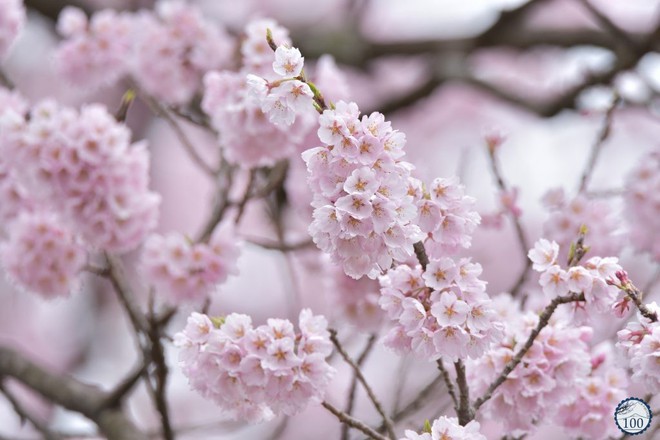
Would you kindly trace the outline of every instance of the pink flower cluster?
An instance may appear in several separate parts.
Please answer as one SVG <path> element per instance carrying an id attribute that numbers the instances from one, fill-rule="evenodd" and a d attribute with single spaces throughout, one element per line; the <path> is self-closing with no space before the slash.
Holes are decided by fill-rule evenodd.
<path id="1" fill-rule="evenodd" d="M 406 437 L 399 440 L 486 440 L 486 437 L 480 433 L 480 424 L 476 421 L 471 421 L 464 426 L 459 425 L 458 418 L 442 416 L 434 421 L 431 427 L 431 432 L 424 432 L 420 434 L 410 430 L 405 430 Z"/>
<path id="2" fill-rule="evenodd" d="M 73 233 L 60 222 L 55 215 L 39 213 L 21 215 L 11 224 L 8 231 L 9 235 L 8 241 L 3 243 L 0 248 L 0 260 L 10 280 L 14 282 L 20 287 L 46 298 L 52 298 L 66 296 L 77 287 L 78 280 L 77 276 L 85 264 L 86 254 L 84 249 L 76 239 Z"/>
<path id="3" fill-rule="evenodd" d="M 109 9 L 96 12 L 89 21 L 84 11 L 76 7 L 68 6 L 62 10 L 57 23 L 57 30 L 65 39 L 60 44 L 55 55 L 58 69 L 65 78 L 74 84 L 86 88 L 94 88 L 112 84 L 128 74 L 134 26 L 131 13 L 119 12 Z"/>
<path id="4" fill-rule="evenodd" d="M 613 312 L 618 314 L 614 308 L 619 292 L 618 287 L 608 284 L 607 280 L 613 277 L 621 268 L 616 257 L 592 257 L 582 264 L 571 267 L 566 270 L 561 267 L 558 263 L 560 248 L 556 242 L 540 239 L 529 252 L 528 256 L 533 263 L 533 269 L 541 273 L 539 281 L 544 293 L 551 298 L 567 295 L 569 292 L 585 294 L 586 303 L 578 302 L 574 303 L 574 311 L 580 315 L 594 311 L 600 313 Z M 583 319 L 587 316 L 578 316 Z"/>
<path id="5" fill-rule="evenodd" d="M 204 92 L 201 109 L 210 117 L 211 123 L 219 133 L 219 140 L 225 149 L 224 154 L 228 161 L 248 168 L 273 165 L 276 161 L 291 156 L 313 125 L 313 119 L 310 115 L 313 109 L 309 106 L 307 115 L 291 126 L 280 126 L 273 124 L 263 110 L 265 108 L 249 86 L 247 76 L 256 72 L 268 78 L 273 77 L 273 60 L 275 56 L 266 41 L 266 30 L 270 29 L 275 37 L 284 43 L 288 42 L 288 32 L 271 20 L 257 20 L 249 24 L 246 29 L 246 39 L 242 42 L 243 66 L 240 71 L 209 72 L 204 78 Z M 249 77 L 264 82 L 267 81 L 253 75 Z M 289 81 L 282 83 L 282 89 L 286 88 L 285 84 L 294 84 Z M 299 110 L 305 110 L 300 105 Z"/>
<path id="6" fill-rule="evenodd" d="M 4 155 L 0 155 L 0 221 L 5 225 L 16 218 L 23 209 L 30 209 L 31 203 L 28 192 L 24 185 L 19 181 L 19 174 L 18 170 L 10 165 L 7 159 Z M 4 124 L 11 124 L 11 121 L 19 121 L 24 117 L 28 110 L 28 104 L 18 92 L 9 90 L 0 86 L 0 127 L 7 126 Z M 0 130 L 0 145 L 4 144 L 10 136 L 3 130 Z"/>
<path id="7" fill-rule="evenodd" d="M 502 326 L 497 319 L 489 298 L 485 290 L 486 283 L 478 278 L 481 272 L 481 266 L 465 258 L 455 262 L 452 258 L 445 257 L 438 259 L 432 259 L 424 272 L 420 266 L 413 268 L 407 265 L 400 265 L 380 277 L 381 289 L 380 305 L 396 323 L 385 338 L 385 345 L 402 354 L 411 351 L 424 359 L 434 359 L 443 358 L 453 362 L 466 357 L 476 358 L 482 355 L 490 345 L 502 336 Z"/>
<path id="8" fill-rule="evenodd" d="M 219 226 L 215 230 L 208 243 L 193 243 L 181 234 L 171 233 L 165 236 L 155 234 L 148 237 L 143 250 L 141 262 L 143 271 L 148 282 L 155 287 L 158 294 L 162 294 L 169 302 L 176 304 L 188 302 L 200 302 L 211 292 L 212 288 L 225 281 L 229 275 L 238 273 L 237 264 L 239 249 L 234 239 L 233 228 L 225 226 Z"/>
<path id="9" fill-rule="evenodd" d="M 159 99 L 171 104 L 182 104 L 190 100 L 200 87 L 202 77 L 206 72 L 223 67 L 229 62 L 233 48 L 233 41 L 222 28 L 205 19 L 200 11 L 187 2 L 179 0 L 160 0 L 153 11 L 140 11 L 136 13 L 118 12 L 109 9 L 96 12 L 89 21 L 80 9 L 69 7 L 64 9 L 58 21 L 58 31 L 67 38 L 61 45 L 56 55 L 60 69 L 67 79 L 78 85 L 96 87 L 113 83 L 127 75 L 131 75 L 142 89 Z"/>
<path id="10" fill-rule="evenodd" d="M 566 321 L 553 317 L 548 325 L 542 330 L 521 362 L 508 376 L 504 383 L 498 387 L 489 401 L 482 407 L 491 418 L 504 421 L 506 431 L 517 433 L 534 431 L 534 420 L 549 420 L 560 406 L 572 404 L 578 396 L 578 388 L 574 385 L 583 382 L 590 372 L 589 348 L 587 342 L 591 336 L 591 327 L 577 327 Z M 505 320 L 506 327 L 504 339 L 482 357 L 468 363 L 468 380 L 472 393 L 482 395 L 524 344 L 532 330 L 537 325 L 539 318 L 535 313 L 517 311 L 515 320 Z M 509 297 L 503 296 L 504 302 Z M 495 302 L 501 301 L 498 297 Z"/>
<path id="11" fill-rule="evenodd" d="M 347 276 L 340 267 L 328 263 L 330 274 L 328 290 L 333 298 L 333 304 L 338 319 L 344 319 L 362 331 L 371 332 L 380 329 L 385 316 L 378 303 L 380 296 L 380 289 L 378 281 L 364 277 L 357 280 Z"/>
<path id="12" fill-rule="evenodd" d="M 367 275 L 373 278 L 391 267 L 393 261 L 406 262 L 413 253 L 413 244 L 424 238 L 421 229 L 414 222 L 418 214 L 416 203 L 421 197 L 421 182 L 410 175 L 413 166 L 401 159 L 404 155 L 405 134 L 392 129 L 382 114 L 376 112 L 361 118 L 357 104 L 338 101 L 335 109 L 325 110 L 319 118 L 318 136 L 324 145 L 303 152 L 309 175 L 308 181 L 313 193 L 314 220 L 308 229 L 319 249 L 331 255 L 334 261 L 342 266 L 347 275 L 356 278 Z"/>
<path id="13" fill-rule="evenodd" d="M 250 316 L 233 313 L 220 320 L 217 328 L 208 316 L 197 313 L 191 315 L 184 330 L 175 335 L 175 345 L 180 348 L 180 359 L 184 374 L 188 377 L 191 386 L 205 397 L 215 401 L 230 417 L 255 422 L 268 420 L 279 414 L 293 415 L 301 411 L 311 402 L 320 402 L 335 370 L 326 362 L 326 358 L 333 350 L 324 316 L 314 316 L 309 309 L 303 309 L 299 316 L 299 333 L 295 332 L 294 326 L 290 321 L 281 319 L 268 319 L 267 324 L 253 328 Z"/>
<path id="14" fill-rule="evenodd" d="M 625 215 L 630 225 L 630 237 L 635 247 L 642 252 L 648 252 L 654 260 L 660 261 L 660 240 L 656 238 L 660 236 L 660 149 L 656 149 L 644 157 L 639 164 L 627 177 L 624 196 L 625 206 Z M 653 237 L 657 239 L 648 239 Z"/>
<path id="15" fill-rule="evenodd" d="M 573 437 L 588 440 L 598 440 L 618 436 L 620 432 L 611 420 L 617 404 L 627 396 L 626 389 L 628 382 L 626 372 L 614 365 L 613 346 L 607 341 L 593 348 L 591 356 L 591 371 L 588 376 L 574 385 L 578 390 L 578 396 L 571 404 L 560 407 L 555 420 Z"/>
<path id="16" fill-rule="evenodd" d="M 22 0 L 0 0 L 0 62 L 6 57 L 12 44 L 22 28 L 26 19 L 26 12 Z"/>
<path id="17" fill-rule="evenodd" d="M 418 214 L 416 222 L 428 237 L 424 242 L 425 247 L 430 257 L 440 258 L 449 254 L 454 254 L 461 249 L 470 247 L 472 234 L 480 222 L 480 216 L 473 208 L 475 199 L 464 194 L 464 186 L 460 184 L 457 177 L 437 178 L 432 182 L 429 194 L 424 194 L 423 198 L 417 202 Z"/>
<path id="18" fill-rule="evenodd" d="M 575 239 L 582 225 L 588 227 L 588 232 L 591 255 L 617 255 L 623 246 L 623 238 L 621 217 L 615 213 L 608 200 L 589 199 L 581 193 L 568 203 L 565 199 L 565 195 L 562 189 L 547 192 L 543 199 L 544 204 L 550 213 L 543 227 L 544 232 L 543 236 L 556 241 L 561 247 L 567 251 L 571 242 Z"/>
<path id="19" fill-rule="evenodd" d="M 617 346 L 621 351 L 625 352 L 627 358 L 630 359 L 630 366 L 633 371 L 632 380 L 643 384 L 650 393 L 655 393 L 660 392 L 660 324 L 652 321 L 644 317 L 638 311 L 638 321 L 629 322 L 625 329 L 618 332 L 618 339 Z M 646 305 L 650 312 L 654 312 L 660 317 L 660 307 L 654 302 Z"/>
<path id="20" fill-rule="evenodd" d="M 84 106 L 80 111 L 59 105 L 52 101 L 44 101 L 35 105 L 27 118 L 11 112 L 0 117 L 0 131 L 3 131 L 2 154 L 11 161 L 8 166 L 13 167 L 35 201 L 43 208 L 55 209 L 87 243 L 93 247 L 115 252 L 125 252 L 136 248 L 157 223 L 160 197 L 148 189 L 149 177 L 149 154 L 144 143 L 130 145 L 130 130 L 111 116 L 103 106 L 96 104 Z"/>

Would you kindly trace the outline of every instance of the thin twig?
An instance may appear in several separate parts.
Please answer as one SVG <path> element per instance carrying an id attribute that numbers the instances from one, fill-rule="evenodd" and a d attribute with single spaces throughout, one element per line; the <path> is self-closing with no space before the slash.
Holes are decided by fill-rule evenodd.
<path id="1" fill-rule="evenodd" d="M 344 412 L 349 415 L 352 415 L 354 406 L 358 380 L 357 378 L 357 374 L 354 370 L 349 390 L 349 393 Z M 376 334 L 371 334 L 364 348 L 356 360 L 356 366 L 358 370 L 361 369 L 368 356 L 375 344 L 377 336 Z M 344 423 L 342 430 L 342 440 L 349 440 L 349 432 L 350 426 Z"/>
<path id="2" fill-rule="evenodd" d="M 380 402 L 364 377 L 359 367 L 351 358 L 338 340 L 336 330 L 330 328 L 330 338 L 333 343 L 345 362 L 349 364 L 354 371 L 358 381 L 361 383 L 374 406 L 383 419 L 383 422 L 389 435 L 392 440 L 396 439 L 392 421 L 384 410 Z"/>
<path id="3" fill-rule="evenodd" d="M 149 364 L 148 360 L 142 359 L 134 370 L 128 374 L 126 378 L 119 383 L 110 393 L 104 403 L 104 407 L 109 407 L 118 406 L 124 398 L 136 384 L 146 371 Z"/>
<path id="4" fill-rule="evenodd" d="M 235 225 L 239 224 L 245 210 L 248 200 L 252 197 L 253 187 L 255 182 L 257 169 L 251 169 L 249 172 L 249 176 L 245 191 L 243 196 L 237 205 L 237 212 L 236 216 L 234 220 Z"/>
<path id="5" fill-rule="evenodd" d="M 610 137 L 614 112 L 617 106 L 620 102 L 620 98 L 616 96 L 606 111 L 603 122 L 596 139 L 592 146 L 587 163 L 581 176 L 578 188 L 578 193 L 582 193 L 587 191 L 587 187 L 594 170 L 596 162 L 602 150 L 603 144 Z"/>
<path id="6" fill-rule="evenodd" d="M 164 354 L 164 348 L 161 341 L 162 326 L 161 322 L 151 309 L 149 317 L 148 337 L 151 343 L 151 349 L 150 353 L 152 362 L 155 366 L 153 373 L 155 384 L 153 396 L 154 402 L 157 410 L 160 415 L 162 426 L 162 435 L 165 440 L 174 440 L 174 433 L 172 429 L 166 395 L 166 388 L 169 371 Z M 168 316 L 173 316 L 173 313 Z"/>
<path id="7" fill-rule="evenodd" d="M 547 326 L 551 317 L 559 305 L 574 302 L 585 301 L 584 293 L 572 293 L 566 296 L 557 297 L 553 299 L 540 315 L 538 323 L 534 330 L 531 332 L 526 342 L 518 351 L 512 360 L 510 360 L 496 379 L 489 387 L 482 397 L 479 398 L 474 402 L 473 409 L 475 413 L 483 404 L 491 398 L 495 390 L 506 380 L 509 373 L 514 370 L 531 347 L 536 338 L 546 325 Z"/>
<path id="8" fill-rule="evenodd" d="M 371 428 L 362 422 L 348 415 L 335 407 L 326 401 L 323 401 L 321 405 L 325 408 L 338 418 L 340 422 L 348 425 L 362 432 L 370 438 L 374 440 L 389 440 L 388 438 L 382 435 Z"/>
<path id="9" fill-rule="evenodd" d="M 532 267 L 531 260 L 527 256 L 530 247 L 528 242 L 519 217 L 512 213 L 508 214 L 513 224 L 517 239 L 524 261 L 524 267 L 513 286 L 509 290 L 512 296 L 516 296 L 522 287 Z M 491 170 L 496 180 L 496 183 L 500 193 L 507 193 L 509 189 L 503 178 L 496 155 L 497 147 L 489 147 L 487 148 Z"/>
<path id="10" fill-rule="evenodd" d="M 290 243 L 280 243 L 253 238 L 246 238 L 245 241 L 265 249 L 272 250 L 277 250 L 283 252 L 287 252 L 294 251 L 314 246 L 313 240 L 309 239 L 303 240 L 298 242 Z"/>
<path id="11" fill-rule="evenodd" d="M 145 102 L 155 115 L 165 120 L 181 143 L 191 159 L 203 172 L 214 179 L 218 172 L 208 165 L 205 160 L 201 157 L 181 126 L 165 107 L 156 99 L 144 92 L 136 86 L 133 86 L 140 98 Z"/>
<path id="12" fill-rule="evenodd" d="M 444 381 L 447 388 L 447 391 L 451 398 L 457 413 L 458 413 L 459 404 L 454 388 L 453 384 L 445 367 L 442 359 L 437 359 L 437 367 L 441 374 L 441 376 Z"/>
<path id="13" fill-rule="evenodd" d="M 140 312 L 139 307 L 134 301 L 134 296 L 132 290 L 125 277 L 121 260 L 115 256 L 105 252 L 104 254 L 106 259 L 108 272 L 107 278 L 110 280 L 122 305 L 127 313 L 132 324 L 135 330 L 138 335 L 142 332 L 146 331 L 147 326 L 142 313 Z"/>
<path id="14" fill-rule="evenodd" d="M 435 390 L 443 381 L 442 375 L 438 375 L 435 379 L 423 388 L 416 397 L 411 400 L 405 407 L 392 416 L 393 421 L 397 422 L 414 413 L 422 407 L 428 398 L 432 395 Z M 379 431 L 384 430 L 384 426 L 379 429 Z"/>
<path id="15" fill-rule="evenodd" d="M 12 80 L 11 80 L 3 69 L 0 69 L 0 85 L 1 85 L 8 89 L 14 89 L 15 85 Z"/>
<path id="16" fill-rule="evenodd" d="M 207 242 L 210 238 L 215 228 L 222 220 L 226 211 L 230 207 L 229 192 L 233 184 L 235 167 L 231 165 L 223 159 L 221 159 L 220 170 L 217 177 L 215 194 L 211 213 L 204 225 L 201 232 L 197 235 L 196 242 Z"/>
<path id="17" fill-rule="evenodd" d="M 56 434 L 50 431 L 47 426 L 35 417 L 23 407 L 16 397 L 5 385 L 3 380 L 0 380 L 0 393 L 2 393 L 12 406 L 14 412 L 18 415 L 22 422 L 27 421 L 42 435 L 45 440 L 59 440 L 60 437 Z"/>
<path id="18" fill-rule="evenodd" d="M 578 0 L 596 19 L 605 30 L 615 37 L 616 42 L 623 42 L 629 49 L 636 49 L 638 46 L 637 42 L 632 39 L 629 34 L 622 29 L 601 11 L 591 4 L 590 0 Z"/>

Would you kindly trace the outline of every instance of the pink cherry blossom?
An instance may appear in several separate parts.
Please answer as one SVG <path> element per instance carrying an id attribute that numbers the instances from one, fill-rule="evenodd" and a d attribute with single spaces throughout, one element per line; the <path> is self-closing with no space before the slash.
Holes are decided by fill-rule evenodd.
<path id="1" fill-rule="evenodd" d="M 183 331 L 175 335 L 175 345 L 181 349 L 180 361 L 184 374 L 188 377 L 191 387 L 216 403 L 232 418 L 255 422 L 269 420 L 278 414 L 293 415 L 298 413 L 311 403 L 320 401 L 335 371 L 325 360 L 332 348 L 325 318 L 313 315 L 309 309 L 303 309 L 300 314 L 300 334 L 296 334 L 293 325 L 288 320 L 270 319 L 267 324 L 253 328 L 249 315 L 231 314 L 222 320 L 218 327 L 212 327 L 207 331 L 210 319 L 204 315 L 193 313 Z M 298 337 L 320 340 L 316 345 L 326 347 L 322 350 L 309 352 L 295 342 Z"/>
<path id="2" fill-rule="evenodd" d="M 62 221 L 52 214 L 35 213 L 21 215 L 9 228 L 10 237 L 0 248 L 0 260 L 10 280 L 23 289 L 37 294 L 48 299 L 67 296 L 79 286 L 78 275 L 85 263 L 86 254 L 84 249 L 76 238 L 73 232 L 65 227 Z"/>
<path id="3" fill-rule="evenodd" d="M 0 4 L 0 61 L 6 57 L 13 43 L 26 21 L 26 12 L 22 1 L 18 0 L 3 0 Z"/>
<path id="4" fill-rule="evenodd" d="M 541 239 L 536 242 L 534 248 L 528 252 L 528 257 L 533 263 L 533 269 L 540 272 L 544 272 L 557 262 L 559 251 L 559 246 L 555 241 L 551 242 L 545 239 Z"/>

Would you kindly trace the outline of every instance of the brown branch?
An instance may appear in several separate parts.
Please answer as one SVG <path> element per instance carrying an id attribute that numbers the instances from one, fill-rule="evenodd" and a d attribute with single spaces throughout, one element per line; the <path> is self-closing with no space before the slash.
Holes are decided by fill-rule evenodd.
<path id="1" fill-rule="evenodd" d="M 114 288 L 121 303 L 128 315 L 131 323 L 138 337 L 141 332 L 146 331 L 147 327 L 144 317 L 134 299 L 134 295 L 130 286 L 124 274 L 123 266 L 120 259 L 106 252 L 104 254 L 106 259 L 108 272 L 107 276 Z"/>
<path id="2" fill-rule="evenodd" d="M 349 364 L 353 370 L 357 379 L 362 385 L 371 401 L 379 414 L 381 415 L 382 419 L 389 436 L 392 440 L 396 440 L 396 435 L 395 435 L 392 421 L 384 410 L 380 402 L 374 392 L 366 380 L 360 368 L 351 358 L 338 340 L 336 330 L 330 328 L 330 338 L 336 349 L 347 364 Z"/>
<path id="3" fill-rule="evenodd" d="M 148 361 L 143 359 L 138 365 L 133 372 L 129 373 L 126 378 L 119 383 L 108 395 L 106 400 L 103 405 L 108 408 L 115 407 L 119 405 L 124 398 L 131 390 L 143 375 L 146 371 L 149 364 Z"/>
<path id="4" fill-rule="evenodd" d="M 163 119 L 171 128 L 191 159 L 204 173 L 213 178 L 219 173 L 208 165 L 205 160 L 201 157 L 181 126 L 171 114 L 169 110 L 156 99 L 144 92 L 135 84 L 131 85 L 137 92 L 141 100 L 146 103 L 155 115 Z"/>
<path id="5" fill-rule="evenodd" d="M 349 393 L 344 412 L 350 416 L 352 414 L 354 406 L 358 380 L 357 375 L 354 371 L 349 389 Z M 377 335 L 375 334 L 371 334 L 364 348 L 356 361 L 357 369 L 361 369 L 368 356 L 375 344 Z M 344 423 L 342 430 L 342 440 L 349 440 L 349 432 L 350 426 Z"/>
<path id="6" fill-rule="evenodd" d="M 508 375 L 514 370 L 531 347 L 536 338 L 539 334 L 548 324 L 551 317 L 559 305 L 573 302 L 584 301 L 584 294 L 573 293 L 566 296 L 554 298 L 539 316 L 538 324 L 530 334 L 526 342 L 518 351 L 512 360 L 507 363 L 503 370 L 489 387 L 482 397 L 479 398 L 474 402 L 473 409 L 475 413 L 483 404 L 491 398 L 495 390 L 506 380 Z"/>
<path id="7" fill-rule="evenodd" d="M 164 354 L 164 349 L 161 340 L 162 327 L 155 315 L 151 312 L 149 320 L 148 336 L 151 343 L 151 358 L 155 368 L 153 375 L 155 382 L 154 392 L 152 397 L 157 410 L 160 415 L 162 426 L 162 435 L 165 440 L 174 440 L 174 434 L 172 429 L 166 395 L 166 388 L 169 371 L 167 365 Z"/>
<path id="8" fill-rule="evenodd" d="M 196 242 L 207 242 L 210 238 L 214 230 L 223 218 L 226 211 L 230 207 L 229 192 L 233 185 L 234 173 L 235 167 L 230 165 L 223 159 L 221 162 L 220 171 L 216 181 L 216 189 L 211 213 L 204 225 L 201 232 L 197 235 Z"/>
<path id="9" fill-rule="evenodd" d="M 441 376 L 444 381 L 447 388 L 448 393 L 451 398 L 457 413 L 459 409 L 459 404 L 454 388 L 453 384 L 445 367 L 442 359 L 438 359 L 436 363 L 437 363 L 437 369 L 441 372 Z"/>
<path id="10" fill-rule="evenodd" d="M 27 411 L 13 394 L 5 385 L 3 380 L 0 380 L 0 393 L 2 393 L 12 406 L 13 410 L 19 417 L 22 424 L 27 421 L 43 436 L 44 440 L 60 440 L 60 437 L 55 433 L 50 431 L 46 425 Z"/>
<path id="11" fill-rule="evenodd" d="M 419 241 L 421 242 L 414 243 L 414 248 L 415 254 L 423 270 L 425 270 L 427 265 L 429 264 L 429 259 L 427 254 L 426 253 L 425 248 L 423 242 Z"/>
<path id="12" fill-rule="evenodd" d="M 255 182 L 257 169 L 251 169 L 249 172 L 249 176 L 245 191 L 243 196 L 237 204 L 237 212 L 236 216 L 234 220 L 235 225 L 239 224 L 244 212 L 246 206 L 248 201 L 252 197 L 253 187 Z"/>
<path id="13" fill-rule="evenodd" d="M 108 394 L 96 387 L 66 376 L 57 376 L 46 369 L 26 359 L 14 350 L 4 347 L 0 347 L 0 376 L 12 377 L 40 394 L 48 400 L 67 409 L 80 413 L 94 422 L 108 440 L 146 440 L 147 436 L 134 425 L 118 407 L 106 407 L 105 403 L 108 399 Z"/>
<path id="14" fill-rule="evenodd" d="M 5 88 L 10 89 L 10 90 L 15 88 L 15 84 L 13 82 L 9 77 L 4 70 L 0 68 L 0 86 L 4 86 Z"/>
<path id="15" fill-rule="evenodd" d="M 458 419 L 460 425 L 464 426 L 472 420 L 473 420 L 475 414 L 474 410 L 470 407 L 469 388 L 467 383 L 465 367 L 461 359 L 454 363 L 457 379 L 457 383 L 459 391 L 459 400 L 457 410 Z"/>
<path id="16" fill-rule="evenodd" d="M 590 12 L 605 31 L 614 36 L 619 41 L 625 44 L 628 48 L 635 49 L 637 48 L 637 42 L 632 39 L 629 35 L 601 11 L 597 8 L 588 0 L 578 0 L 578 2 Z"/>
<path id="17" fill-rule="evenodd" d="M 620 97 L 616 96 L 606 111 L 603 122 L 596 139 L 592 146 L 587 163 L 581 176 L 578 189 L 578 193 L 582 193 L 587 191 L 587 187 L 594 170 L 596 162 L 602 150 L 603 145 L 610 135 L 613 121 L 614 112 L 617 106 L 621 102 Z"/>
<path id="18" fill-rule="evenodd" d="M 246 240 L 247 242 L 268 250 L 277 250 L 283 252 L 287 252 L 294 251 L 311 247 L 315 244 L 313 242 L 310 238 L 299 242 L 291 243 L 281 243 L 268 241 L 264 241 L 260 239 L 252 238 L 247 238 Z"/>
<path id="19" fill-rule="evenodd" d="M 340 422 L 348 425 L 362 432 L 370 438 L 374 440 L 388 440 L 388 438 L 382 435 L 360 421 L 352 417 L 338 409 L 329 403 L 323 400 L 322 405 L 325 408 L 338 418 Z"/>
<path id="20" fill-rule="evenodd" d="M 527 256 L 530 247 L 528 242 L 520 220 L 515 214 L 509 212 L 509 217 L 512 221 L 524 262 L 524 266 L 518 278 L 510 290 L 512 296 L 516 296 L 519 292 L 525 281 L 532 267 L 531 260 Z M 508 185 L 505 182 L 497 160 L 496 153 L 498 146 L 487 146 L 490 165 L 492 173 L 496 180 L 497 187 L 499 188 L 500 193 L 505 193 L 509 191 Z"/>

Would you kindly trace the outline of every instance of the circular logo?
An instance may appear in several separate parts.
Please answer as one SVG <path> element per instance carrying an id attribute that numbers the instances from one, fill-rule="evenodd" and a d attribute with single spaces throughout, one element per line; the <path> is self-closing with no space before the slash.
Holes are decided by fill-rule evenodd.
<path id="1" fill-rule="evenodd" d="M 618 427 L 623 433 L 633 435 L 640 434 L 646 430 L 651 424 L 652 414 L 649 405 L 642 399 L 633 397 L 622 400 L 616 408 L 614 415 L 615 422 Z"/>

